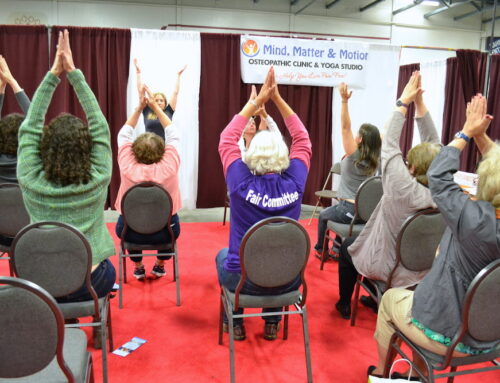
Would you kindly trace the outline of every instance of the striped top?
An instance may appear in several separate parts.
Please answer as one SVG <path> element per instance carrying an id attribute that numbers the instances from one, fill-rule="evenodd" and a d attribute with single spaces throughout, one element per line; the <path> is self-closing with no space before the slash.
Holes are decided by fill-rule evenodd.
<path id="1" fill-rule="evenodd" d="M 18 163 L 17 176 L 23 193 L 24 201 L 32 222 L 51 220 L 59 221 L 72 225 L 82 231 L 90 243 L 93 255 L 93 266 L 115 254 L 114 243 L 104 223 L 104 207 L 112 170 L 110 138 L 107 122 L 92 91 L 87 84 L 81 70 L 74 70 L 67 75 L 69 81 L 78 97 L 86 116 L 92 141 L 91 166 L 91 180 L 86 184 L 61 186 L 46 180 L 39 148 L 42 135 L 45 116 L 54 92 L 60 80 L 49 71 L 36 91 L 26 117 L 19 131 Z"/>

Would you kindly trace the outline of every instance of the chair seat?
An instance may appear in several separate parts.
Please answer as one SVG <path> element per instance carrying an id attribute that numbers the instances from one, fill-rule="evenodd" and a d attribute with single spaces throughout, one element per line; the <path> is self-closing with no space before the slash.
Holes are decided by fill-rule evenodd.
<path id="1" fill-rule="evenodd" d="M 239 307 L 246 308 L 268 308 L 286 306 L 292 305 L 301 301 L 301 294 L 299 290 L 296 290 L 291 292 L 279 295 L 273 295 L 259 296 L 240 294 L 239 299 Z M 229 298 L 234 307 L 235 294 L 224 288 L 225 292 Z"/>
<path id="2" fill-rule="evenodd" d="M 67 365 L 73 374 L 77 383 L 82 383 L 86 382 L 86 371 L 90 356 L 90 353 L 86 350 L 87 346 L 87 336 L 81 329 L 65 329 L 63 352 L 64 359 Z M 6 379 L 0 379 L 1 382 L 30 383 L 67 383 L 68 380 L 60 368 L 55 357 L 52 361 L 46 368 L 35 374 L 20 378 Z"/>
<path id="3" fill-rule="evenodd" d="M 332 231 L 339 235 L 343 238 L 345 238 L 349 236 L 350 228 L 350 224 L 345 224 L 332 221 L 328 221 L 327 224 L 327 228 Z M 352 235 L 354 236 L 359 235 L 359 234 L 362 230 L 364 228 L 365 224 L 354 224 L 352 230 Z"/>
<path id="4" fill-rule="evenodd" d="M 137 244 L 129 242 L 124 242 L 124 248 L 127 250 L 157 250 L 160 248 L 164 248 L 170 250 L 163 255 L 175 255 L 174 251 L 172 250 L 171 245 L 170 243 L 164 244 Z"/>
<path id="5" fill-rule="evenodd" d="M 94 310 L 94 300 L 79 302 L 61 303 L 57 303 L 62 312 L 65 319 L 72 318 L 77 318 L 82 317 L 91 316 L 95 315 Z M 101 311 L 107 297 L 103 297 L 98 299 L 99 305 L 99 310 Z"/>
<path id="6" fill-rule="evenodd" d="M 322 198 L 336 198 L 337 196 L 337 192 L 332 190 L 322 190 L 320 191 L 316 191 L 315 194 L 317 197 Z"/>
<path id="7" fill-rule="evenodd" d="M 477 355 L 472 355 L 465 357 L 453 357 L 449 365 L 454 366 L 459 366 L 490 361 L 494 358 L 500 358 L 500 343 L 494 350 L 488 353 L 481 354 Z M 414 345 L 422 352 L 427 359 L 431 361 L 434 366 L 438 366 L 442 364 L 444 360 L 443 356 L 436 354 L 415 345 Z"/>

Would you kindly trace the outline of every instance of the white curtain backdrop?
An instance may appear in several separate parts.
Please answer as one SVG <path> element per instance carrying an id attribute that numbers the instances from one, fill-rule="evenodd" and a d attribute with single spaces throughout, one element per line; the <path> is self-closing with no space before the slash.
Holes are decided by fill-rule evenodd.
<path id="1" fill-rule="evenodd" d="M 131 113 L 138 103 L 138 95 L 136 83 L 136 72 L 133 62 L 134 58 L 138 59 L 142 73 L 142 81 L 149 86 L 153 93 L 162 92 L 169 98 L 173 91 L 178 71 L 187 64 L 187 68 L 181 76 L 180 89 L 173 121 L 179 129 L 181 141 L 180 147 L 181 165 L 179 176 L 183 207 L 191 209 L 195 208 L 197 192 L 199 139 L 198 130 L 198 109 L 201 63 L 201 45 L 199 32 L 148 30 L 140 29 L 131 29 L 132 36 L 127 93 L 127 113 Z M 143 118 L 141 117 L 136 128 L 136 135 L 144 132 Z"/>
<path id="2" fill-rule="evenodd" d="M 380 45 L 370 45 L 370 50 L 368 64 L 368 70 L 366 80 L 366 88 L 363 90 L 354 90 L 351 98 L 349 102 L 349 109 L 353 133 L 355 136 L 361 124 L 366 123 L 370 123 L 378 127 L 382 134 L 384 131 L 384 126 L 394 108 L 398 83 L 400 48 L 399 46 Z M 338 89 L 334 89 L 332 105 L 332 145 L 333 163 L 338 162 L 344 154 L 344 150 L 342 144 L 340 120 L 341 110 L 341 98 L 338 92 Z"/>
<path id="3" fill-rule="evenodd" d="M 446 69 L 446 60 L 440 60 L 438 61 L 428 62 L 420 64 L 420 70 L 422 77 L 422 87 L 425 91 L 423 95 L 425 103 L 434 122 L 439 136 L 441 138 L 442 131 L 444 107 L 445 93 Z M 420 138 L 415 124 L 415 133 L 414 131 L 412 146 L 420 143 Z"/>

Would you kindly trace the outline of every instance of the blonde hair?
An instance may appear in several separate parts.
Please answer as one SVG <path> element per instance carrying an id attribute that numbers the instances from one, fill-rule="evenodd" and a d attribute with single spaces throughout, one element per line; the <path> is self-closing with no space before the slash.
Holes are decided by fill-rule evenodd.
<path id="1" fill-rule="evenodd" d="M 279 173 L 288 168 L 289 164 L 289 155 L 288 148 L 280 135 L 265 130 L 257 132 L 251 142 L 249 147 L 245 154 L 245 162 L 251 171 L 257 175 L 262 175 L 268 173 Z"/>
<path id="2" fill-rule="evenodd" d="M 413 174 L 417 181 L 425 185 L 428 185 L 427 171 L 430 166 L 432 162 L 439 152 L 441 148 L 439 144 L 424 142 L 413 147 L 407 154 L 408 166 L 410 169 L 413 166 L 415 170 Z"/>
<path id="3" fill-rule="evenodd" d="M 153 94 L 154 98 L 156 98 L 156 96 L 162 96 L 165 102 L 165 108 L 168 104 L 167 103 L 167 99 L 164 93 L 160 92 L 157 92 Z M 152 111 L 147 115 L 147 119 L 152 120 L 158 119 L 158 116 Z"/>
<path id="4" fill-rule="evenodd" d="M 479 175 L 479 181 L 477 191 L 477 198 L 491 203 L 496 208 L 500 208 L 500 147 L 498 143 L 495 143 L 487 152 L 484 156 L 477 170 L 477 174 Z"/>

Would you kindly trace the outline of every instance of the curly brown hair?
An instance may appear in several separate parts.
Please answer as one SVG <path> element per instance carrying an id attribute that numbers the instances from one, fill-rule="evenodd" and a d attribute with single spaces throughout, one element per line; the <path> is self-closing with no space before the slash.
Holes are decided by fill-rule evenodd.
<path id="1" fill-rule="evenodd" d="M 11 113 L 6 116 L 0 120 L 0 153 L 7 154 L 16 155 L 18 146 L 18 130 L 24 119 L 24 115 L 17 113 Z"/>
<path id="2" fill-rule="evenodd" d="M 132 145 L 132 150 L 137 161 L 137 162 L 145 164 L 151 164 L 159 162 L 162 158 L 164 154 L 165 148 L 165 144 L 164 140 L 157 135 L 149 132 L 139 135 Z"/>
<path id="3" fill-rule="evenodd" d="M 91 156 L 92 140 L 88 128 L 82 120 L 70 114 L 64 113 L 53 119 L 49 124 L 44 127 L 42 137 L 40 144 L 40 152 L 46 179 L 56 184 L 64 186 L 74 184 L 87 184 L 91 178 Z"/>

